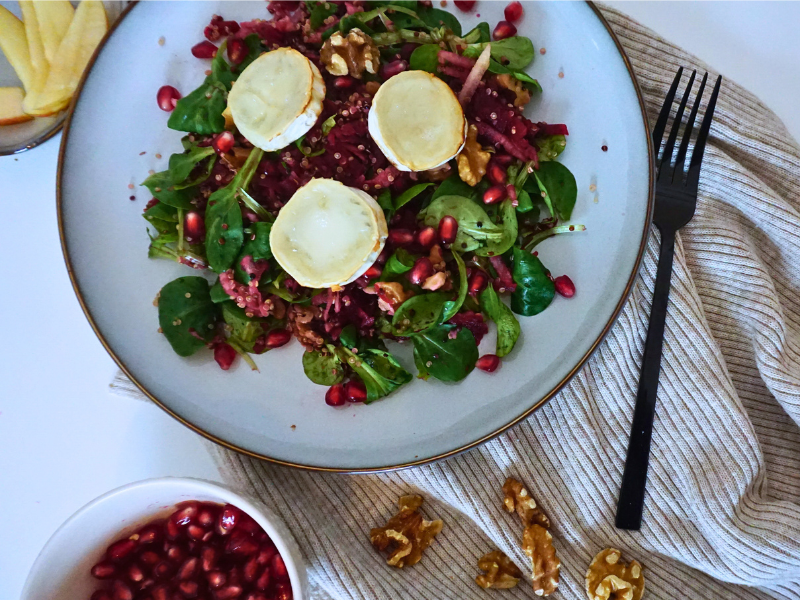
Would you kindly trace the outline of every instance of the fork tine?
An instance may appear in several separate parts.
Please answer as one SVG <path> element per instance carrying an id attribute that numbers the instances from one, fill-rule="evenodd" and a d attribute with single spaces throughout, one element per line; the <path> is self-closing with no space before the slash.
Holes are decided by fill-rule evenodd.
<path id="1" fill-rule="evenodd" d="M 680 67 L 670 88 L 667 95 L 652 133 L 652 139 L 654 147 L 654 151 L 657 158 L 667 121 L 671 112 L 671 108 L 683 71 L 683 67 Z"/>
<path id="2" fill-rule="evenodd" d="M 713 92 L 708 104 L 700 129 L 690 163 L 686 183 L 687 187 L 693 188 L 697 188 L 699 181 L 699 177 L 706 143 L 710 130 L 716 103 L 721 85 L 722 77 L 718 76 Z"/>
<path id="3" fill-rule="evenodd" d="M 682 179 L 684 174 L 684 169 L 685 159 L 693 129 L 694 124 L 708 78 L 708 73 L 706 72 L 702 80 L 689 117 L 687 123 L 679 149 L 675 164 L 674 176 L 677 175 Z"/>
<path id="4" fill-rule="evenodd" d="M 682 119 L 686 105 L 691 94 L 697 71 L 693 71 L 683 95 L 666 143 L 659 168 L 659 180 L 663 177 L 668 178 L 671 182 L 673 174 L 670 165 L 676 139 L 682 124 Z"/>

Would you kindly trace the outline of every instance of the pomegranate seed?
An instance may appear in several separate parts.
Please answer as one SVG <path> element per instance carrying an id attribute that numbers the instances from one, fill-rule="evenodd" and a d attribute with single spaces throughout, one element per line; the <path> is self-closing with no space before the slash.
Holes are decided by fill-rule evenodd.
<path id="1" fill-rule="evenodd" d="M 200 243 L 205 237 L 205 227 L 204 220 L 198 212 L 194 211 L 190 211 L 186 213 L 184 221 L 184 236 L 189 242 Z M 140 543 L 148 543 L 143 541 L 140 536 Z"/>
<path id="2" fill-rule="evenodd" d="M 158 586 L 152 590 L 151 595 L 154 600 L 169 600 L 169 594 L 167 588 L 164 586 Z"/>
<path id="3" fill-rule="evenodd" d="M 231 346 L 223 342 L 215 344 L 214 351 L 214 358 L 222 370 L 228 371 L 233 363 L 237 355 L 236 351 Z"/>
<path id="4" fill-rule="evenodd" d="M 409 271 L 407 276 L 410 282 L 415 285 L 419 285 L 434 273 L 434 269 L 429 257 L 420 257 L 415 263 L 412 269 Z"/>
<path id="5" fill-rule="evenodd" d="M 367 280 L 378 278 L 382 273 L 382 269 L 379 267 L 373 264 L 364 274 Z"/>
<path id="6" fill-rule="evenodd" d="M 506 170 L 499 163 L 493 162 L 489 167 L 487 171 L 487 175 L 490 181 L 495 184 L 505 184 L 507 175 Z"/>
<path id="7" fill-rule="evenodd" d="M 178 584 L 178 589 L 182 595 L 186 598 L 194 598 L 197 596 L 199 587 L 197 582 L 191 581 L 183 581 Z"/>
<path id="8" fill-rule="evenodd" d="M 381 75 L 384 80 L 388 79 L 398 74 L 407 70 L 409 65 L 405 60 L 396 60 L 384 65 L 381 70 Z"/>
<path id="9" fill-rule="evenodd" d="M 258 562 L 257 557 L 253 557 L 244 564 L 243 571 L 243 577 L 245 581 L 249 582 L 253 582 L 257 577 L 259 573 L 259 566 Z"/>
<path id="10" fill-rule="evenodd" d="M 225 21 L 218 15 L 214 15 L 211 20 L 209 26 L 205 27 L 204 32 L 205 37 L 210 41 L 214 41 L 218 40 L 222 37 L 232 35 L 238 32 L 240 27 L 236 21 Z"/>
<path id="11" fill-rule="evenodd" d="M 271 577 L 270 569 L 266 567 L 256 582 L 256 588 L 263 591 L 267 589 L 270 585 Z"/>
<path id="12" fill-rule="evenodd" d="M 162 561 L 154 567 L 152 572 L 155 577 L 159 579 L 163 579 L 172 573 L 173 569 L 173 565 L 166 561 Z"/>
<path id="13" fill-rule="evenodd" d="M 447 215 L 439 221 L 438 231 L 441 241 L 446 244 L 450 244 L 455 241 L 458 231 L 458 222 L 454 217 Z"/>
<path id="14" fill-rule="evenodd" d="M 325 401 L 327 405 L 336 407 L 345 405 L 346 400 L 346 395 L 344 391 L 344 386 L 341 384 L 335 384 L 329 388 L 325 396 Z"/>
<path id="15" fill-rule="evenodd" d="M 215 514 L 212 510 L 208 509 L 202 509 L 198 516 L 198 521 L 203 527 L 208 528 L 214 524 L 215 520 Z"/>
<path id="16" fill-rule="evenodd" d="M 279 580 L 288 580 L 289 578 L 288 572 L 284 561 L 280 555 L 276 554 L 272 560 L 271 568 L 271 572 L 274 577 Z"/>
<path id="17" fill-rule="evenodd" d="M 229 152 L 233 147 L 235 140 L 233 134 L 229 131 L 225 131 L 215 136 L 212 142 L 212 146 L 218 154 L 224 154 Z"/>
<path id="18" fill-rule="evenodd" d="M 437 236 L 437 232 L 435 228 L 431 227 L 426 227 L 417 232 L 417 241 L 423 248 L 427 250 L 431 248 L 436 241 Z"/>
<path id="19" fill-rule="evenodd" d="M 195 557 L 191 557 L 184 562 L 180 568 L 177 574 L 177 578 L 180 580 L 186 580 L 192 578 L 195 574 L 197 570 L 198 562 L 198 558 Z"/>
<path id="20" fill-rule="evenodd" d="M 283 583 L 278 583 L 275 588 L 275 600 L 292 600 L 293 598 L 292 590 L 290 585 Z"/>
<path id="21" fill-rule="evenodd" d="M 166 85 L 160 88 L 157 93 L 157 101 L 159 108 L 167 112 L 174 110 L 178 100 L 182 97 L 179 91 L 174 87 Z"/>
<path id="22" fill-rule="evenodd" d="M 111 595 L 107 591 L 103 590 L 96 590 L 92 595 L 89 600 L 112 600 Z"/>
<path id="23" fill-rule="evenodd" d="M 207 531 L 198 525 L 190 525 L 187 530 L 188 536 L 192 539 L 199 541 L 203 539 Z"/>
<path id="24" fill-rule="evenodd" d="M 141 582 L 144 578 L 144 573 L 140 566 L 134 563 L 128 567 L 128 578 L 133 582 Z"/>
<path id="25" fill-rule="evenodd" d="M 170 520 L 166 524 L 166 533 L 168 538 L 173 540 L 178 538 L 180 534 L 180 530 L 177 524 Z"/>
<path id="26" fill-rule="evenodd" d="M 262 532 L 261 528 L 248 514 L 243 514 L 239 527 L 242 530 L 247 533 L 254 534 L 258 534 Z"/>
<path id="27" fill-rule="evenodd" d="M 240 520 L 242 514 L 240 510 L 232 505 L 228 504 L 224 506 L 217 523 L 217 532 L 221 535 L 227 535 L 234 529 Z"/>
<path id="28" fill-rule="evenodd" d="M 493 204 L 498 202 L 502 200 L 506 197 L 506 188 L 501 185 L 495 185 L 485 190 L 483 197 L 483 202 L 486 204 Z"/>
<path id="29" fill-rule="evenodd" d="M 277 552 L 276 548 L 270 544 L 271 545 L 266 546 L 262 546 L 257 559 L 258 564 L 262 566 L 270 562 L 272 558 Z"/>
<path id="30" fill-rule="evenodd" d="M 493 372 L 499 367 L 500 363 L 499 357 L 493 354 L 486 354 L 477 360 L 475 367 L 486 372 Z"/>
<path id="31" fill-rule="evenodd" d="M 471 11 L 474 7 L 476 3 L 476 0 L 455 0 L 453 4 L 462 11 L 467 12 Z"/>
<path id="32" fill-rule="evenodd" d="M 292 334 L 290 330 L 282 329 L 270 331 L 267 335 L 265 344 L 269 348 L 278 348 L 288 343 L 292 339 Z"/>
<path id="33" fill-rule="evenodd" d="M 148 525 L 140 530 L 138 533 L 139 537 L 138 542 L 141 545 L 152 543 L 160 539 L 160 528 L 155 525 Z M 188 212 L 187 217 L 188 222 L 188 214 L 193 214 Z M 198 216 L 199 217 L 198 213 L 193 213 Z M 185 229 L 186 231 L 186 224 Z"/>
<path id="34" fill-rule="evenodd" d="M 366 401 L 367 397 L 367 392 L 364 382 L 352 380 L 347 383 L 345 387 L 345 394 L 350 402 L 358 403 Z"/>
<path id="35" fill-rule="evenodd" d="M 113 561 L 118 562 L 122 560 L 131 553 L 135 549 L 137 545 L 136 541 L 129 539 L 121 540 L 114 543 L 109 546 L 106 552 L 109 559 Z"/>
<path id="36" fill-rule="evenodd" d="M 567 275 L 563 275 L 558 277 L 554 279 L 555 287 L 556 291 L 561 295 L 567 298 L 570 298 L 574 296 L 576 291 L 575 286 L 571 279 Z"/>
<path id="37" fill-rule="evenodd" d="M 516 191 L 516 187 L 510 183 L 505 186 L 506 188 L 507 197 L 511 199 L 514 206 L 518 206 L 518 200 Z"/>
<path id="38" fill-rule="evenodd" d="M 343 76 L 334 78 L 334 86 L 338 89 L 348 89 L 352 87 L 356 84 L 356 79 L 349 76 Z"/>
<path id="39" fill-rule="evenodd" d="M 143 580 L 139 585 L 139 592 L 145 591 L 152 587 L 155 583 L 156 582 L 152 579 L 147 579 Z"/>
<path id="40" fill-rule="evenodd" d="M 140 562 L 141 562 L 148 566 L 151 566 L 159 562 L 161 558 L 156 552 L 152 551 L 147 551 L 142 553 L 139 557 Z"/>
<path id="41" fill-rule="evenodd" d="M 169 519 L 178 526 L 185 526 L 191 523 L 199 511 L 199 506 L 193 502 L 192 503 L 188 503 L 179 508 Z"/>
<path id="42" fill-rule="evenodd" d="M 213 589 L 217 589 L 223 586 L 227 581 L 225 574 L 219 571 L 213 571 L 207 574 L 207 579 L 209 586 Z"/>
<path id="43" fill-rule="evenodd" d="M 488 276 L 483 271 L 475 270 L 468 279 L 468 290 L 471 295 L 476 295 L 483 291 L 488 286 Z"/>
<path id="44" fill-rule="evenodd" d="M 511 22 L 515 22 L 519 20 L 523 16 L 524 12 L 522 5 L 519 1 L 515 1 L 510 3 L 505 7 L 504 12 L 505 20 Z"/>
<path id="45" fill-rule="evenodd" d="M 109 562 L 103 561 L 93 566 L 91 570 L 91 574 L 98 579 L 108 579 L 114 576 L 116 572 L 116 567 Z"/>
<path id="46" fill-rule="evenodd" d="M 492 35 L 494 40 L 502 40 L 516 35 L 517 31 L 516 27 L 511 23 L 507 21 L 500 21 L 494 30 Z"/>
<path id="47" fill-rule="evenodd" d="M 216 592 L 215 597 L 218 600 L 232 600 L 239 597 L 242 592 L 242 588 L 240 586 L 232 585 L 221 589 Z"/>
<path id="48" fill-rule="evenodd" d="M 166 550 L 167 558 L 172 561 L 176 563 L 180 562 L 184 559 L 185 555 L 184 551 L 180 547 L 175 545 L 170 545 Z"/>
<path id="49" fill-rule="evenodd" d="M 120 580 L 115 580 L 112 585 L 112 596 L 113 600 L 133 600 L 133 593 L 130 587 L 124 582 Z"/>
<path id="50" fill-rule="evenodd" d="M 201 59 L 211 59 L 216 56 L 218 49 L 217 47 L 209 41 L 204 40 L 192 47 L 191 52 L 194 57 Z"/>
<path id="51" fill-rule="evenodd" d="M 246 44 L 242 38 L 233 38 L 228 40 L 227 51 L 227 55 L 230 61 L 235 65 L 240 64 L 246 57 L 248 53 L 248 49 Z"/>
<path id="52" fill-rule="evenodd" d="M 245 556 L 255 554 L 259 549 L 256 543 L 248 536 L 242 532 L 233 535 L 229 540 L 225 548 L 226 552 Z"/>
<path id="53" fill-rule="evenodd" d="M 247 596 L 246 600 L 270 600 L 264 594 L 258 593 L 252 593 Z"/>
<path id="54" fill-rule="evenodd" d="M 414 235 L 407 229 L 394 229 L 389 231 L 387 241 L 397 246 L 405 246 L 411 244 L 414 240 Z"/>

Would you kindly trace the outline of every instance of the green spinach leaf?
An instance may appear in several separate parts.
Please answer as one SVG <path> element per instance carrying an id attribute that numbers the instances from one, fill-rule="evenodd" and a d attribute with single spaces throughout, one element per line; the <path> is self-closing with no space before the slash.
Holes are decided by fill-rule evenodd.
<path id="1" fill-rule="evenodd" d="M 438 68 L 438 55 L 440 48 L 438 44 L 425 44 L 417 47 L 412 53 L 410 57 L 409 64 L 411 70 L 420 70 L 432 73 L 436 73 Z"/>
<path id="2" fill-rule="evenodd" d="M 540 178 L 538 173 L 534 172 L 534 180 L 537 188 L 536 192 L 531 189 L 531 193 L 535 193 L 537 198 L 541 198 L 547 207 L 552 217 L 556 216 L 552 201 L 544 184 Z M 532 188 L 532 185 L 528 182 L 532 181 L 529 179 L 525 185 L 526 189 Z"/>
<path id="3" fill-rule="evenodd" d="M 327 18 L 333 15 L 337 12 L 339 6 L 337 2 L 329 1 L 331 2 L 322 1 L 316 2 L 310 12 L 309 21 L 312 29 L 315 30 L 319 29 L 324 23 Z"/>
<path id="4" fill-rule="evenodd" d="M 232 301 L 221 303 L 223 318 L 227 325 L 231 326 L 231 336 L 236 343 L 246 352 L 252 352 L 255 343 L 259 336 L 265 333 L 261 322 L 247 317 L 244 310 L 238 306 Z"/>
<path id="5" fill-rule="evenodd" d="M 534 208 L 534 205 L 530 195 L 526 190 L 522 189 L 517 192 L 518 205 L 516 209 L 518 213 L 524 214 L 530 211 Z"/>
<path id="6" fill-rule="evenodd" d="M 550 135 L 537 138 L 535 143 L 538 148 L 538 155 L 540 162 L 543 162 L 555 160 L 564 150 L 566 146 L 566 136 L 562 135 Z"/>
<path id="7" fill-rule="evenodd" d="M 469 44 L 490 42 L 491 40 L 490 25 L 486 22 L 482 22 L 464 36 L 464 40 Z"/>
<path id="8" fill-rule="evenodd" d="M 459 292 L 456 299 L 445 302 L 444 307 L 444 313 L 441 320 L 445 322 L 452 318 L 459 310 L 463 304 L 467 296 L 468 290 L 468 284 L 466 268 L 464 261 L 458 252 L 453 252 L 454 261 L 456 261 L 459 275 Z"/>
<path id="9" fill-rule="evenodd" d="M 398 248 L 390 257 L 387 261 L 380 278 L 381 281 L 387 281 L 392 279 L 411 270 L 415 262 L 414 258 L 409 252 L 402 248 Z"/>
<path id="10" fill-rule="evenodd" d="M 210 297 L 213 303 L 219 304 L 232 299 L 223 288 L 218 278 L 217 281 L 211 286 L 210 291 Z"/>
<path id="11" fill-rule="evenodd" d="M 430 375 L 444 382 L 454 382 L 462 380 L 473 370 L 479 355 L 477 345 L 473 334 L 465 327 L 458 332 L 455 338 L 450 337 L 451 332 L 455 330 L 456 326 L 449 324 L 441 324 L 422 333 L 413 336 L 415 364 L 419 372 L 419 377 L 426 380 Z"/>
<path id="12" fill-rule="evenodd" d="M 390 190 L 387 189 L 382 191 L 379 195 L 377 199 L 378 204 L 384 211 L 387 222 L 389 221 L 394 214 L 394 205 L 391 194 Z"/>
<path id="13" fill-rule="evenodd" d="M 520 71 L 526 68 L 533 60 L 535 53 L 532 42 L 529 38 L 521 36 L 516 36 L 497 41 L 491 42 L 491 56 L 495 61 L 513 71 Z M 483 50 L 488 42 L 469 44 L 463 54 L 472 58 L 477 58 Z"/>
<path id="14" fill-rule="evenodd" d="M 447 179 L 442 182 L 434 192 L 431 199 L 432 201 L 442 196 L 460 196 L 468 198 L 475 199 L 475 192 L 473 188 L 463 181 L 456 172 Z"/>
<path id="15" fill-rule="evenodd" d="M 249 283 L 250 279 L 249 274 L 245 272 L 241 265 L 241 261 L 247 256 L 251 256 L 253 261 L 271 259 L 272 255 L 269 238 L 271 230 L 272 224 L 265 222 L 256 222 L 250 226 L 251 231 L 250 235 L 246 237 L 241 251 L 235 262 L 234 268 L 236 279 L 242 283 Z M 268 271 L 263 274 L 260 283 L 268 283 Z"/>
<path id="16" fill-rule="evenodd" d="M 425 225 L 437 227 L 442 218 L 447 215 L 454 217 L 458 222 L 458 231 L 453 248 L 460 252 L 475 251 L 486 246 L 488 242 L 499 243 L 504 239 L 504 230 L 493 223 L 482 207 L 468 198 L 461 196 L 440 196 L 431 202 L 429 206 L 419 213 Z"/>
<path id="17" fill-rule="evenodd" d="M 167 284 L 161 289 L 158 306 L 159 322 L 162 331 L 176 353 L 181 356 L 186 357 L 193 354 L 211 340 L 219 313 L 218 308 L 211 300 L 207 281 L 202 277 L 189 276 L 179 278 Z"/>
<path id="18" fill-rule="evenodd" d="M 193 170 L 202 162 L 215 155 L 214 149 L 210 147 L 201 147 L 193 146 L 187 152 L 170 156 L 168 169 L 151 175 L 142 183 L 160 203 L 177 208 L 189 210 L 195 207 L 190 202 L 200 193 L 196 184 L 208 177 L 214 162 L 215 158 L 211 158 L 198 181 L 188 181 Z"/>
<path id="19" fill-rule="evenodd" d="M 537 80 L 531 77 L 523 71 L 510 69 L 493 59 L 492 59 L 488 68 L 489 71 L 496 74 L 509 74 L 525 84 L 525 87 L 532 91 L 540 93 L 543 91 L 541 86 Z"/>
<path id="20" fill-rule="evenodd" d="M 419 17 L 429 28 L 437 29 L 443 26 L 450 30 L 459 38 L 462 34 L 462 28 L 458 19 L 450 12 L 435 8 L 422 6 L 416 11 Z"/>
<path id="21" fill-rule="evenodd" d="M 511 297 L 511 309 L 516 313 L 525 316 L 535 315 L 546 309 L 552 301 L 555 295 L 555 286 L 548 276 L 545 268 L 538 257 L 534 256 L 518 247 L 514 247 L 513 251 L 514 265 L 512 276 L 517 286 Z"/>
<path id="22" fill-rule="evenodd" d="M 336 126 L 336 115 L 332 115 L 327 119 L 322 124 L 321 128 L 323 135 L 327 136 L 330 131 Z"/>
<path id="23" fill-rule="evenodd" d="M 254 148 L 249 155 L 245 163 L 233 179 L 227 186 L 216 191 L 210 195 L 205 218 L 206 232 L 206 252 L 210 268 L 215 272 L 219 273 L 223 272 L 232 266 L 242 247 L 243 243 L 242 215 L 238 200 L 240 187 L 246 190 L 264 153 L 261 149 Z"/>
<path id="24" fill-rule="evenodd" d="M 302 362 L 305 374 L 311 381 L 319 385 L 327 386 L 331 386 L 341 382 L 343 380 L 344 370 L 341 365 L 341 362 L 332 345 L 329 349 L 323 350 L 316 350 L 309 352 L 303 354 Z"/>
<path id="25" fill-rule="evenodd" d="M 480 304 L 482 311 L 497 325 L 497 333 L 496 356 L 503 357 L 509 354 L 513 348 L 520 334 L 520 324 L 510 309 L 501 300 L 491 284 L 479 296 Z"/>
<path id="26" fill-rule="evenodd" d="M 415 198 L 429 187 L 434 184 L 429 182 L 427 183 L 423 183 L 417 184 L 408 189 L 395 199 L 394 203 L 395 211 L 396 211 Z"/>
<path id="27" fill-rule="evenodd" d="M 441 322 L 445 304 L 449 299 L 448 294 L 436 292 L 432 293 L 426 293 L 411 297 L 400 305 L 393 316 L 392 325 L 394 334 L 400 336 L 408 336 L 425 330 Z"/>
<path id="28" fill-rule="evenodd" d="M 390 353 L 384 349 L 374 348 L 362 350 L 356 355 L 346 348 L 339 347 L 335 350 L 341 361 L 346 363 L 361 379 L 364 383 L 367 391 L 366 403 L 368 404 L 385 396 L 412 380 L 412 375 L 402 367 Z"/>
<path id="29" fill-rule="evenodd" d="M 549 197 L 556 215 L 562 220 L 570 220 L 577 198 L 577 184 L 574 176 L 567 167 L 558 162 L 548 161 L 541 163 L 537 176 L 537 180 L 547 193 Z"/>
<path id="30" fill-rule="evenodd" d="M 502 230 L 502 236 L 498 239 L 487 239 L 486 245 L 475 250 L 475 253 L 480 256 L 494 256 L 501 255 L 508 251 L 514 244 L 517 238 L 518 232 L 518 223 L 516 214 L 516 210 L 512 203 L 511 199 L 506 198 L 500 205 L 498 214 L 496 218 L 496 225 Z"/>

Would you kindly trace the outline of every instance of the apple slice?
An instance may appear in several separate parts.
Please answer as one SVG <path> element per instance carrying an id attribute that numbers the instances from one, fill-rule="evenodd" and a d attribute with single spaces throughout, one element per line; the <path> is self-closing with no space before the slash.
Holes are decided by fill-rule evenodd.
<path id="1" fill-rule="evenodd" d="M 26 90 L 30 90 L 34 77 L 34 73 L 30 58 L 24 24 L 14 15 L 4 7 L 0 5 L 0 48 L 17 74 Z"/>
<path id="2" fill-rule="evenodd" d="M 24 113 L 22 106 L 24 95 L 23 89 L 18 87 L 2 87 L 0 90 L 0 126 L 11 125 L 21 123 L 33 119 L 33 117 Z"/>
<path id="3" fill-rule="evenodd" d="M 74 8 L 68 0 L 49 0 L 47 1 L 35 1 L 34 6 L 46 59 L 52 64 L 55 58 L 58 48 L 66 33 L 74 16 Z"/>
<path id="4" fill-rule="evenodd" d="M 94 51 L 106 32 L 108 27 L 106 14 L 102 3 L 98 0 L 82 0 L 76 11 L 68 30 L 59 47 L 54 61 L 50 68 L 50 72 L 44 87 L 41 91 L 26 97 L 23 105 L 26 113 L 37 116 L 44 116 L 57 112 L 67 106 Z"/>
<path id="5" fill-rule="evenodd" d="M 44 47 L 40 33 L 38 21 L 32 0 L 19 0 L 19 4 L 23 15 L 23 22 L 28 43 L 31 64 L 34 72 L 33 80 L 28 91 L 30 93 L 35 93 L 42 90 L 47 79 L 50 67 L 44 52 Z"/>

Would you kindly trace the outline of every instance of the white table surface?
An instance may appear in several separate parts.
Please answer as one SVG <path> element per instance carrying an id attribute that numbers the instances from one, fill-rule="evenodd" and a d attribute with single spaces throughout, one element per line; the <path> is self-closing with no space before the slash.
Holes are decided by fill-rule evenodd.
<path id="1" fill-rule="evenodd" d="M 54 187 L 59 137 L 34 150 L 17 156 L 0 158 L 0 222 L 6 224 L 0 237 L 0 256 L 4 261 L 0 309 L 7 323 L 0 349 L 0 537 L 0 599 L 17 599 L 29 568 L 47 538 L 70 514 L 98 495 L 129 482 L 162 475 L 192 476 L 218 480 L 220 476 L 204 449 L 198 436 L 149 403 L 109 394 L 109 383 L 117 369 L 91 330 L 72 291 L 61 254 L 55 212 Z M 800 3 L 766 2 L 615 2 L 611 3 L 670 40 L 693 52 L 727 76 L 749 88 L 778 114 L 795 137 L 800 140 L 800 112 L 795 109 L 800 92 L 800 40 L 795 29 L 800 20 Z"/>

